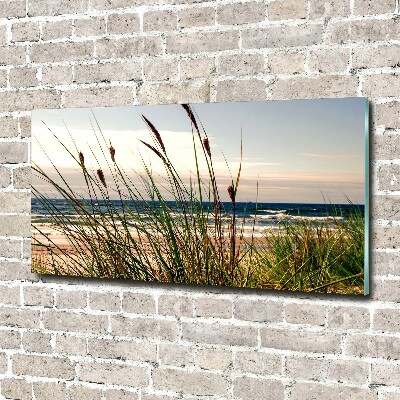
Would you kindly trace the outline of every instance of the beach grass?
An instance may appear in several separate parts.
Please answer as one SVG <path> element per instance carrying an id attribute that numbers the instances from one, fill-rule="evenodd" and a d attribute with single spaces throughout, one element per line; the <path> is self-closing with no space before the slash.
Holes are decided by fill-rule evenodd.
<path id="1" fill-rule="evenodd" d="M 65 242 L 59 242 L 45 230 L 37 219 L 32 222 L 33 240 L 32 271 L 46 274 L 69 275 L 178 283 L 324 292 L 362 293 L 364 261 L 364 217 L 355 207 L 349 218 L 340 218 L 325 222 L 293 221 L 282 221 L 277 228 L 266 232 L 261 241 L 254 236 L 244 237 L 242 227 L 244 223 L 237 218 L 235 205 L 241 177 L 242 160 L 236 175 L 229 186 L 221 189 L 218 185 L 213 166 L 212 146 L 205 130 L 190 105 L 181 105 L 191 126 L 193 143 L 193 156 L 196 167 L 194 176 L 189 183 L 183 182 L 172 162 L 158 129 L 143 115 L 143 122 L 147 127 L 152 141 L 142 141 L 141 145 L 150 150 L 163 164 L 163 177 L 142 159 L 143 173 L 135 172 L 135 180 L 118 163 L 118 151 L 106 138 L 94 117 L 94 129 L 99 149 L 92 151 L 98 161 L 98 168 L 90 169 L 85 165 L 85 157 L 75 143 L 75 149 L 69 149 L 60 141 L 67 155 L 73 158 L 83 177 L 86 185 L 82 190 L 84 197 L 73 189 L 53 162 L 58 179 L 51 178 L 38 164 L 32 167 L 36 176 L 50 184 L 57 196 L 65 201 L 74 212 L 74 217 L 67 215 L 49 198 L 34 187 L 31 191 L 46 211 L 46 222 Z M 220 196 L 221 190 L 227 191 L 231 203 L 229 225 L 223 221 L 227 212 Z M 199 162 L 205 163 L 208 174 L 201 176 Z M 120 210 L 111 199 L 115 197 L 119 198 Z M 55 132 L 49 131 L 57 139 Z"/>
<path id="2" fill-rule="evenodd" d="M 334 218 L 321 221 L 298 220 L 292 221 L 285 220 L 278 225 L 278 229 L 269 231 L 265 236 L 263 246 L 255 249 L 256 255 L 254 274 L 255 285 L 264 281 L 264 287 L 282 290 L 348 293 L 353 294 L 363 294 L 364 270 L 364 217 L 359 208 L 354 206 L 347 218 Z M 339 214 L 340 210 L 335 211 Z"/>

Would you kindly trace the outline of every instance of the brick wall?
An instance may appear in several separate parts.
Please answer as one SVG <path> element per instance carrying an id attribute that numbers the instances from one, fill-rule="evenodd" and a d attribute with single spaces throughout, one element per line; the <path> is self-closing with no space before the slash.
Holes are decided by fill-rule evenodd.
<path id="1" fill-rule="evenodd" d="M 138 399 L 142 400 L 193 399 L 261 399 L 266 400 L 333 399 L 400 400 L 400 73 L 400 24 L 398 0 L 251 0 L 247 1 L 225 0 L 0 0 L 0 399 Z M 31 274 L 29 258 L 30 212 L 29 180 L 30 110 L 37 108 L 128 105 L 132 104 L 368 96 L 372 104 L 371 156 L 372 194 L 371 248 L 372 294 L 367 299 L 174 286 L 125 282 L 46 277 Z"/>

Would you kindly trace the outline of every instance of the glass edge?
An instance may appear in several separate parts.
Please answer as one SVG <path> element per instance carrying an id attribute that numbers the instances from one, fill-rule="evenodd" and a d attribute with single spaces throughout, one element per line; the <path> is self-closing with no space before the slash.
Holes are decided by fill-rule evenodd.
<path id="1" fill-rule="evenodd" d="M 365 174 L 365 199 L 364 222 L 365 226 L 364 249 L 364 295 L 368 295 L 370 292 L 370 280 L 369 257 L 369 253 L 370 249 L 369 242 L 369 220 L 370 212 L 369 207 L 370 203 L 369 198 L 369 181 L 370 177 L 369 164 L 369 118 L 370 114 L 369 109 L 369 100 L 366 98 L 364 98 L 365 104 L 364 103 L 365 111 Z"/>

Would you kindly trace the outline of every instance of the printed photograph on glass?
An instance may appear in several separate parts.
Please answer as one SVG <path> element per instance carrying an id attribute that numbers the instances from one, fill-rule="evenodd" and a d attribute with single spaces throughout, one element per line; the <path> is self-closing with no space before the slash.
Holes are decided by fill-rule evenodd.
<path id="1" fill-rule="evenodd" d="M 360 295 L 368 294 L 368 101 L 364 98 L 137 106 L 109 108 L 46 110 L 33 110 L 32 118 L 32 269 L 34 273 L 170 283 Z"/>

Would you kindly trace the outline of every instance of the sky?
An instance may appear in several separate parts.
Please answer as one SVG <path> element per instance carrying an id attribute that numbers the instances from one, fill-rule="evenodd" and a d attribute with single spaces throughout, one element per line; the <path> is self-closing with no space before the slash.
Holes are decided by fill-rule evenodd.
<path id="1" fill-rule="evenodd" d="M 365 123 L 366 99 L 362 98 L 299 100 L 251 102 L 191 104 L 208 135 L 218 184 L 223 202 L 229 200 L 226 188 L 236 178 L 240 161 L 241 136 L 243 148 L 241 176 L 236 201 L 299 203 L 347 203 L 346 197 L 356 204 L 365 204 L 365 151 L 366 129 Z M 160 133 L 168 154 L 182 179 L 186 182 L 195 177 L 195 161 L 190 120 L 180 105 L 149 105 L 109 108 L 46 110 L 34 110 L 32 114 L 32 161 L 52 177 L 55 177 L 54 166 L 65 176 L 71 187 L 84 197 L 82 172 L 65 147 L 75 155 L 80 151 L 85 155 L 85 166 L 94 171 L 101 166 L 111 186 L 111 177 L 107 165 L 109 140 L 115 149 L 117 162 L 131 177 L 136 184 L 136 173 L 143 173 L 143 160 L 163 180 L 163 167 L 158 158 L 139 141 L 153 142 L 141 114 L 150 120 Z M 46 182 L 33 177 L 33 186 L 48 197 L 57 196 Z M 207 171 L 204 159 L 199 157 L 199 167 L 204 178 Z M 99 134 L 94 115 L 107 142 Z"/>

